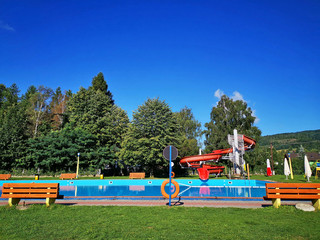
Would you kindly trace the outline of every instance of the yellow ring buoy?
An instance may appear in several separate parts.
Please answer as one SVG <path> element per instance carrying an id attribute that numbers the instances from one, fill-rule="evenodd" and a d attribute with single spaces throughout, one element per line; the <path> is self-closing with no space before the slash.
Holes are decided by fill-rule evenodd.
<path id="1" fill-rule="evenodd" d="M 173 172 L 171 172 L 171 177 L 174 178 L 175 177 L 175 173 Z"/>
<path id="2" fill-rule="evenodd" d="M 176 198 L 179 193 L 180 189 L 179 185 L 176 181 L 172 179 L 171 182 L 175 187 L 176 190 L 175 191 L 172 195 L 171 193 L 171 198 Z M 169 193 L 168 195 L 165 191 L 165 187 L 169 182 L 170 180 L 168 179 L 164 181 L 161 186 L 161 192 L 164 197 L 169 199 L 170 198 Z"/>

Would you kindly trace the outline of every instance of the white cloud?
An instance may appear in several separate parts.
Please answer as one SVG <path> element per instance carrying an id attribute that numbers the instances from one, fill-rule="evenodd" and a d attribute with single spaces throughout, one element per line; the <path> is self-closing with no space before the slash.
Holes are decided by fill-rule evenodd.
<path id="1" fill-rule="evenodd" d="M 236 101 L 239 100 L 246 102 L 245 101 L 243 97 L 238 91 L 234 91 L 233 94 L 232 98 L 231 96 L 232 100 Z"/>
<path id="2" fill-rule="evenodd" d="M 243 97 L 238 91 L 234 91 L 233 94 L 234 95 L 230 98 L 235 101 L 237 100 L 240 100 L 245 101 Z M 214 94 L 215 97 L 219 99 L 221 99 L 221 98 L 224 94 L 224 93 L 221 89 L 217 89 Z"/>
<path id="3" fill-rule="evenodd" d="M 252 116 L 256 118 L 255 119 L 254 123 L 257 124 L 260 120 L 256 115 L 256 110 L 252 110 Z"/>
<path id="4" fill-rule="evenodd" d="M 214 94 L 214 96 L 218 98 L 219 100 L 224 94 L 224 92 L 219 89 L 217 89 Z"/>
<path id="5" fill-rule="evenodd" d="M 247 102 L 244 99 L 243 95 L 237 91 L 234 91 L 232 96 L 230 98 L 234 101 L 240 100 L 244 102 Z M 222 90 L 218 89 L 217 89 L 214 94 L 214 96 L 218 98 L 220 101 L 221 97 L 225 94 L 224 93 Z M 255 118 L 255 122 L 253 123 L 257 124 L 260 120 L 256 115 L 256 110 L 252 109 L 252 116 L 256 117 Z M 215 103 L 218 104 L 218 103 L 219 102 Z"/>
<path id="6" fill-rule="evenodd" d="M 3 29 L 9 31 L 15 31 L 15 29 L 8 24 L 0 20 L 0 29 Z"/>

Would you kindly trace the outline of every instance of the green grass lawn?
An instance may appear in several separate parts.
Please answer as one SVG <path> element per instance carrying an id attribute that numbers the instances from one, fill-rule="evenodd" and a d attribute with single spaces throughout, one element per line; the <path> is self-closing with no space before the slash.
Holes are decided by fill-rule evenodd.
<path id="1" fill-rule="evenodd" d="M 105 206 L 78 206 L 54 205 L 48 208 L 42 204 L 29 206 L 27 210 L 19 210 L 18 208 L 0 207 L 0 240 L 5 239 L 182 239 L 284 239 L 320 239 L 320 212 L 305 212 L 298 210 L 291 206 L 281 206 L 278 210 L 271 207 L 256 209 L 218 208 L 172 207 L 127 207 Z M 250 179 L 269 180 L 283 182 L 307 182 L 303 175 L 296 175 L 293 180 L 286 180 L 284 175 L 279 175 L 268 177 L 261 175 L 253 175 Z M 114 179 L 126 179 L 129 177 L 110 177 Z M 320 182 L 319 179 L 315 180 L 312 176 L 311 182 Z M 46 178 L 54 180 L 59 178 Z M 92 178 L 79 178 L 83 179 L 94 179 Z"/>
<path id="2" fill-rule="evenodd" d="M 307 178 L 304 177 L 304 175 L 294 175 L 292 180 L 289 175 L 287 180 L 285 175 L 277 175 L 266 177 L 268 176 L 262 175 L 252 175 L 250 179 L 262 180 L 271 181 L 281 182 L 292 183 L 303 183 L 307 182 Z M 314 176 L 313 176 L 308 180 L 313 183 L 320 183 L 320 179 L 318 177 L 316 180 Z"/>
<path id="3" fill-rule="evenodd" d="M 215 208 L 173 207 L 127 207 L 105 206 L 74 206 L 54 205 L 48 208 L 43 205 L 34 205 L 25 210 L 19 210 L 15 208 L 0 207 L 0 239 L 119 239 L 234 239 L 320 239 L 320 212 L 304 212 L 288 206 L 283 206 L 278 209 L 270 207 L 259 209 Z"/>

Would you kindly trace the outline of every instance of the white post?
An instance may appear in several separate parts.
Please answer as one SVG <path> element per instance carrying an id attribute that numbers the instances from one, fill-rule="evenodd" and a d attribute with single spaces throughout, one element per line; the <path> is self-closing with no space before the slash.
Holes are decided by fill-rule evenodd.
<path id="1" fill-rule="evenodd" d="M 234 144 L 233 148 L 235 159 L 235 174 L 241 174 L 240 169 L 239 150 L 237 149 L 239 148 L 238 143 L 238 136 L 237 131 L 238 130 L 234 129 Z"/>

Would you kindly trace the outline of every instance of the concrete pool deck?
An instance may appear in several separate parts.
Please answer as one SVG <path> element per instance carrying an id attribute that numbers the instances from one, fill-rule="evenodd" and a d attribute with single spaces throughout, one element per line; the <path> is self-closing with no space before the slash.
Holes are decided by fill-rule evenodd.
<path id="1" fill-rule="evenodd" d="M 104 199 L 102 200 L 56 200 L 56 204 L 68 205 L 73 206 L 168 206 L 168 200 L 108 200 Z M 214 201 L 192 200 L 182 200 L 179 202 L 175 200 L 172 202 L 172 206 L 195 207 L 206 207 L 223 208 L 227 207 L 238 208 L 260 208 L 272 206 L 272 201 Z M 45 204 L 45 199 L 41 200 L 26 200 L 20 200 L 19 206 L 22 206 L 25 202 L 25 205 L 38 204 Z M 282 201 L 282 205 L 290 205 L 294 206 L 298 203 L 310 203 L 303 201 Z M 4 206 L 8 205 L 8 200 L 0 200 L 0 206 Z"/>

